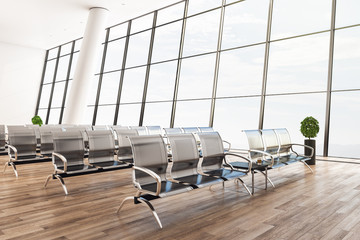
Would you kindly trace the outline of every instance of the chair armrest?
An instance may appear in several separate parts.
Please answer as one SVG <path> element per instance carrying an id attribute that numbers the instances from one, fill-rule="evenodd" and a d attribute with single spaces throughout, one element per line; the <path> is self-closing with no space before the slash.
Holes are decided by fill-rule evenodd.
<path id="1" fill-rule="evenodd" d="M 134 171 L 135 170 L 138 170 L 143 172 L 149 175 L 155 179 L 157 183 L 156 197 L 157 196 L 160 194 L 161 190 L 161 180 L 160 176 L 153 171 L 149 169 L 141 167 L 135 166 L 133 166 Z"/>
<path id="2" fill-rule="evenodd" d="M 314 148 L 313 148 L 310 146 L 305 145 L 301 144 L 297 144 L 293 143 L 295 144 L 291 144 L 291 149 L 296 155 L 301 156 L 307 157 L 311 158 L 313 156 L 314 152 Z M 308 156 L 304 154 L 304 155 L 299 154 L 295 151 L 294 150 L 292 146 L 294 145 L 297 146 L 302 146 L 306 148 L 311 149 L 311 154 Z"/>
<path id="3" fill-rule="evenodd" d="M 230 151 L 231 147 L 231 143 L 225 140 L 221 140 L 224 141 L 222 142 L 228 144 L 228 148 L 224 150 Z"/>
<path id="4" fill-rule="evenodd" d="M 55 161 L 55 157 L 56 157 L 63 161 L 64 166 L 64 170 L 62 171 L 67 172 L 67 162 L 66 158 L 62 155 L 58 153 L 53 152 L 52 155 L 52 162 L 55 167 L 56 170 L 57 168 Z"/>
<path id="5" fill-rule="evenodd" d="M 226 156 L 233 156 L 238 157 L 248 162 L 249 165 L 248 170 L 247 172 L 251 172 L 252 166 L 252 161 L 249 159 L 245 157 L 235 153 L 227 152 L 229 153 L 225 153 L 225 155 L 224 160 L 226 164 L 230 166 L 232 170 L 234 170 L 233 166 L 227 161 Z"/>
<path id="6" fill-rule="evenodd" d="M 17 155 L 18 151 L 17 150 L 14 146 L 10 145 L 8 145 L 8 152 L 10 159 L 10 163 L 12 159 L 11 156 L 11 151 L 13 151 L 15 155 L 15 160 L 14 158 L 15 162 L 17 159 Z"/>
<path id="7" fill-rule="evenodd" d="M 247 151 L 250 153 L 251 152 L 262 153 L 262 154 L 267 156 L 271 158 L 271 163 L 270 167 L 272 167 L 274 163 L 274 158 L 270 153 L 260 150 L 251 149 Z M 266 162 L 270 162 L 268 160 L 264 159 Z"/>

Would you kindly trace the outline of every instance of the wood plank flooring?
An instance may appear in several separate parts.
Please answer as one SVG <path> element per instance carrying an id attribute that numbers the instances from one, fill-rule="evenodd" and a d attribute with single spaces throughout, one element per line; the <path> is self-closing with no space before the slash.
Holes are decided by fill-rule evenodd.
<path id="1" fill-rule="evenodd" d="M 5 174 L 0 173 L 0 239 L 146 239 L 299 239 L 360 239 L 360 164 L 319 161 L 312 167 L 315 173 L 311 174 L 302 164 L 294 164 L 281 169 L 269 171 L 269 175 L 277 187 L 264 190 L 264 178 L 259 174 L 255 175 L 256 183 L 255 195 L 252 197 L 248 195 L 241 185 L 237 185 L 232 181 L 226 183 L 224 190 L 221 184 L 214 186 L 211 191 L 207 188 L 194 190 L 190 192 L 152 201 L 163 224 L 164 229 L 159 229 L 149 210 L 143 206 L 134 204 L 130 201 L 126 203 L 120 213 L 115 213 L 123 197 L 132 196 L 136 191 L 131 182 L 131 169 L 127 169 L 73 177 L 65 179 L 70 194 L 66 197 L 58 181 L 51 180 L 47 188 L 43 188 L 44 180 L 53 170 L 51 162 L 22 165 L 18 165 L 19 179 L 15 178 L 11 168 L 8 168 Z M 252 178 L 248 176 L 243 178 L 250 188 Z M 0 156 L 0 163 L 4 166 L 7 156 Z"/>

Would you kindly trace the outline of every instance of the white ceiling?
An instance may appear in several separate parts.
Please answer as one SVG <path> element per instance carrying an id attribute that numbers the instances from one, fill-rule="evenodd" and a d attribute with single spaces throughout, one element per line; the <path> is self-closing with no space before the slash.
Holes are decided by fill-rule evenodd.
<path id="1" fill-rule="evenodd" d="M 85 28 L 89 10 L 92 7 L 102 7 L 106 8 L 110 11 L 107 26 L 111 26 L 138 16 L 179 1 L 180 0 L 0 0 L 0 42 L 9 43 L 24 46 L 44 49 L 48 49 L 67 42 L 82 36 Z"/>

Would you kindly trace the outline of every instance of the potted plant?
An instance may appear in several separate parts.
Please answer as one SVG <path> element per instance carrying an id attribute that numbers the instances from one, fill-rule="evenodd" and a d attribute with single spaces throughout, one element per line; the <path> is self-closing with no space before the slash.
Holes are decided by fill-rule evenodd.
<path id="1" fill-rule="evenodd" d="M 41 126 L 43 123 L 43 122 L 40 116 L 37 115 L 35 116 L 31 119 L 33 124 L 35 125 L 39 125 L 41 128 Z"/>
<path id="2" fill-rule="evenodd" d="M 310 116 L 304 119 L 301 123 L 301 128 L 300 130 L 304 137 L 308 138 L 309 139 L 305 139 L 304 144 L 313 148 L 314 150 L 311 160 L 309 160 L 306 162 L 310 165 L 314 165 L 316 164 L 315 160 L 316 152 L 316 139 L 311 139 L 316 137 L 319 131 L 319 123 L 314 117 Z M 309 148 L 305 148 L 305 155 L 309 155 L 311 154 L 311 150 Z"/>

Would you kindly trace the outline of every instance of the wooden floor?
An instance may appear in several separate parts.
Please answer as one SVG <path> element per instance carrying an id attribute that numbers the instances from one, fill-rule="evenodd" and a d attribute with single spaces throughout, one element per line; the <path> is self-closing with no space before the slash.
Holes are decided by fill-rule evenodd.
<path id="1" fill-rule="evenodd" d="M 152 201 L 163 224 L 164 229 L 159 229 L 149 210 L 139 204 L 135 205 L 129 201 L 118 215 L 116 211 L 122 199 L 135 193 L 131 180 L 131 169 L 127 169 L 74 177 L 65 179 L 70 195 L 65 196 L 59 183 L 52 179 L 47 188 L 43 188 L 44 180 L 53 170 L 51 162 L 22 165 L 18 166 L 19 178 L 15 178 L 11 169 L 0 175 L 0 239 L 156 239 L 311 239 L 360 239 L 360 165 L 338 162 L 317 161 L 313 175 L 300 163 L 277 170 L 269 171 L 269 175 L 276 185 L 275 189 L 263 190 L 263 176 L 256 175 L 257 185 L 255 196 L 250 197 L 241 186 L 237 186 L 233 181 L 227 182 L 224 190 L 221 184 L 214 187 L 212 192 L 207 188 L 194 190 L 190 192 Z M 244 181 L 250 186 L 251 177 L 245 177 Z M 0 163 L 4 163 L 7 157 L 0 155 Z"/>

